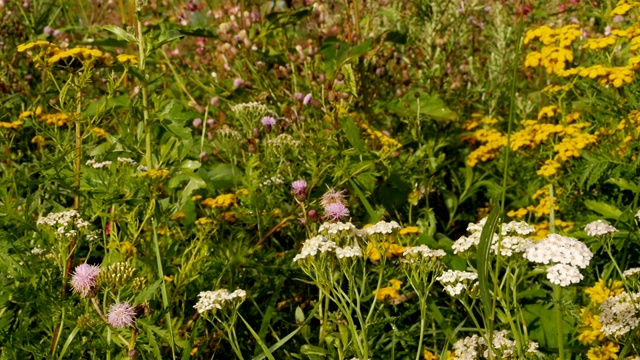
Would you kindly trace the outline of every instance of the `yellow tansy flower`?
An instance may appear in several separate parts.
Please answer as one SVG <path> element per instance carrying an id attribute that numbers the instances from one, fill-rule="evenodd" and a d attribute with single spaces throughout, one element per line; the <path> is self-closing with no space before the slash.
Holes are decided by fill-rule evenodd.
<path id="1" fill-rule="evenodd" d="M 592 347 L 587 353 L 587 358 L 590 360 L 615 360 L 619 358 L 617 354 L 620 350 L 620 346 L 616 343 L 612 342 L 607 342 L 606 344 L 596 347 Z"/>
<path id="2" fill-rule="evenodd" d="M 419 233 L 419 228 L 415 226 L 409 226 L 404 228 L 399 231 L 399 235 L 406 235 L 415 234 Z"/>
<path id="3" fill-rule="evenodd" d="M 379 301 L 383 301 L 387 298 L 393 300 L 399 298 L 400 294 L 398 293 L 403 283 L 401 280 L 393 279 L 389 281 L 391 286 L 382 288 L 378 290 L 374 290 L 372 294 L 376 295 L 376 299 Z"/>

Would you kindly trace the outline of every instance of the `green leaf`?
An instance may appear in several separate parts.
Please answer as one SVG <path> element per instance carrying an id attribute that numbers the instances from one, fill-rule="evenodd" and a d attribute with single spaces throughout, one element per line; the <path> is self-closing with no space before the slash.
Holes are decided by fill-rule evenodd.
<path id="1" fill-rule="evenodd" d="M 263 350 L 263 354 L 268 358 L 271 360 L 275 360 L 270 349 L 268 349 L 260 337 L 253 329 L 240 313 L 238 313 L 238 317 L 243 321 L 245 325 L 259 345 Z"/>
<path id="2" fill-rule="evenodd" d="M 182 35 L 200 37 L 211 38 L 215 38 L 218 36 L 217 35 L 214 30 L 208 27 L 202 27 L 198 26 L 196 27 L 190 27 L 178 28 L 177 31 Z"/>
<path id="3" fill-rule="evenodd" d="M 134 300 L 134 303 L 139 304 L 143 303 L 143 302 L 152 300 L 158 288 L 161 284 L 163 280 L 157 280 L 157 281 L 152 284 L 152 285 L 145 287 L 142 291 L 137 294 Z"/>
<path id="4" fill-rule="evenodd" d="M 491 327 L 493 318 L 492 307 L 492 302 L 491 285 L 489 281 L 489 272 L 491 269 L 491 244 L 499 219 L 501 210 L 499 206 L 494 206 L 482 230 L 480 240 L 478 247 L 477 262 L 478 260 L 478 278 L 481 301 L 484 309 L 484 319 L 490 323 L 486 325 L 489 332 L 493 331 Z"/>
<path id="5" fill-rule="evenodd" d="M 341 126 L 344 131 L 349 142 L 358 152 L 358 153 L 362 153 L 365 149 L 365 141 L 361 138 L 359 129 L 351 118 L 343 118 L 341 121 Z"/>
<path id="6" fill-rule="evenodd" d="M 162 126 L 168 131 L 172 134 L 180 139 L 185 140 L 191 138 L 191 130 L 183 125 L 176 122 L 168 122 L 164 121 L 166 122 L 162 122 Z"/>
<path id="7" fill-rule="evenodd" d="M 168 43 L 177 39 L 180 39 L 185 36 L 179 32 L 181 31 L 175 30 L 171 30 L 163 32 L 162 32 L 158 38 L 156 43 L 154 45 L 154 49 L 157 49 Z"/>
<path id="8" fill-rule="evenodd" d="M 607 180 L 604 182 L 613 184 L 617 186 L 622 190 L 627 190 L 631 191 L 635 193 L 639 191 L 640 190 L 637 184 L 632 181 L 626 179 L 616 178 L 611 178 Z"/>
<path id="9" fill-rule="evenodd" d="M 320 347 L 307 344 L 306 344 L 302 346 L 300 350 L 302 354 L 309 355 L 313 355 L 325 357 L 329 355 L 329 352 L 325 349 Z"/>
<path id="10" fill-rule="evenodd" d="M 130 43 L 134 43 L 137 42 L 137 38 L 132 34 L 129 33 L 123 29 L 117 26 L 113 25 L 106 25 L 102 27 L 104 28 L 103 29 L 115 34 L 118 39 L 126 41 Z"/>
<path id="11" fill-rule="evenodd" d="M 299 330 L 308 324 L 311 320 L 315 318 L 315 314 L 317 310 L 314 309 L 309 315 L 304 322 L 303 322 L 295 329 L 267 350 L 269 354 L 273 353 L 279 348 L 288 342 L 291 338 L 297 334 Z M 253 360 L 261 360 L 267 357 L 267 355 L 263 353 L 263 354 L 257 356 L 251 359 Z"/>
<path id="12" fill-rule="evenodd" d="M 195 170 L 200 168 L 201 164 L 199 161 L 190 160 L 186 160 L 182 162 L 179 167 L 182 169 L 184 169 Z"/>
<path id="13" fill-rule="evenodd" d="M 588 209 L 598 213 L 604 217 L 608 219 L 619 219 L 623 212 L 616 207 L 612 205 L 600 201 L 590 200 L 585 200 L 584 203 Z"/>

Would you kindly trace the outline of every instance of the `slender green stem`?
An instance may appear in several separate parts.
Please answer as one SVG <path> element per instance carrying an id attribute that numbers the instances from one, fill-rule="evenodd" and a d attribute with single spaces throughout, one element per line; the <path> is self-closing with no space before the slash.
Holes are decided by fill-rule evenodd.
<path id="1" fill-rule="evenodd" d="M 422 354 L 422 347 L 424 336 L 424 330 L 426 322 L 426 294 L 424 295 L 419 295 L 419 302 L 421 318 L 420 327 L 419 341 L 417 350 L 416 355 L 416 360 L 419 360 Z"/>
<path id="2" fill-rule="evenodd" d="M 148 96 L 146 84 L 147 77 L 145 70 L 146 61 L 145 40 L 143 33 L 143 26 L 140 18 L 140 14 L 138 10 L 137 15 L 138 43 L 139 59 L 138 58 L 139 67 L 139 71 L 142 76 L 140 87 L 141 88 L 143 121 L 145 132 L 145 159 L 148 170 L 153 170 L 153 166 L 151 152 L 151 131 L 149 122 L 148 103 Z"/>
<path id="3" fill-rule="evenodd" d="M 555 305 L 555 313 L 557 329 L 557 336 L 559 355 L 559 360 L 565 360 L 564 349 L 564 340 L 563 323 L 563 319 L 561 305 L 561 295 L 562 289 L 559 285 L 554 285 L 554 295 L 556 304 Z"/>
<path id="4" fill-rule="evenodd" d="M 171 343 L 172 358 L 175 359 L 175 347 L 174 332 L 173 334 L 171 315 L 169 311 L 169 302 L 167 294 L 166 285 L 164 278 L 163 268 L 162 263 L 162 257 L 160 251 L 157 237 L 156 224 L 155 219 L 152 219 L 152 232 L 153 244 L 157 262 L 157 266 L 158 276 L 162 282 L 161 285 L 161 289 L 163 305 L 163 310 L 167 312 L 165 316 L 167 324 L 169 328 Z M 153 208 L 155 200 L 151 199 L 152 206 Z"/>

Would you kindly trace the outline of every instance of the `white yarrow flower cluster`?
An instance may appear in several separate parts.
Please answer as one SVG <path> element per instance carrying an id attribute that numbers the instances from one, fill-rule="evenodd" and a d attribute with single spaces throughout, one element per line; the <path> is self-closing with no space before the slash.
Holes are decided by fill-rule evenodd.
<path id="1" fill-rule="evenodd" d="M 455 358 L 458 360 L 475 360 L 479 358 L 489 358 L 489 351 L 491 351 L 494 358 L 506 359 L 511 358 L 515 358 L 516 354 L 515 350 L 516 342 L 507 338 L 508 332 L 507 330 L 498 331 L 493 334 L 492 345 L 491 350 L 487 344 L 485 339 L 477 335 L 473 335 L 459 340 L 453 345 Z M 527 353 L 536 353 L 539 344 L 533 342 L 529 342 Z"/>
<path id="2" fill-rule="evenodd" d="M 617 337 L 622 336 L 637 328 L 640 323 L 640 319 L 638 316 L 638 306 L 640 298 L 640 294 L 636 293 L 628 293 L 624 290 L 620 295 L 614 296 L 606 299 L 600 306 L 601 313 L 598 319 L 602 325 L 601 332 L 606 336 L 612 336 Z"/>
<path id="3" fill-rule="evenodd" d="M 90 166 L 96 169 L 104 168 L 105 167 L 109 167 L 112 163 L 112 161 L 96 162 L 96 161 L 92 159 L 93 160 L 88 160 L 86 163 L 87 166 Z"/>
<path id="4" fill-rule="evenodd" d="M 425 245 L 421 245 L 419 246 L 409 247 L 403 252 L 403 256 L 407 257 L 411 257 L 415 255 L 419 255 L 423 258 L 441 258 L 447 255 L 444 250 L 436 249 L 432 249 Z"/>
<path id="5" fill-rule="evenodd" d="M 448 270 L 435 279 L 443 285 L 445 291 L 451 296 L 455 296 L 459 295 L 463 292 L 473 289 L 477 283 L 476 281 L 478 277 L 477 273 L 473 272 L 462 271 L 452 270 Z"/>
<path id="6" fill-rule="evenodd" d="M 296 262 L 299 260 L 302 260 L 306 258 L 315 256 L 319 253 L 323 253 L 330 252 L 335 250 L 337 246 L 335 242 L 329 240 L 321 235 L 319 235 L 304 241 L 302 251 L 294 257 L 293 261 Z"/>
<path id="7" fill-rule="evenodd" d="M 505 235 L 515 232 L 516 234 L 524 236 L 529 235 L 535 232 L 535 228 L 527 223 L 526 222 L 512 221 L 502 225 L 502 234 Z"/>
<path id="8" fill-rule="evenodd" d="M 584 229 L 587 233 L 587 235 L 592 236 L 600 236 L 619 231 L 615 227 L 601 220 L 596 220 L 586 225 Z"/>
<path id="9" fill-rule="evenodd" d="M 640 274 L 640 268 L 631 268 L 626 270 L 625 270 L 622 275 L 625 279 L 629 277 L 633 276 L 637 274 Z"/>
<path id="10" fill-rule="evenodd" d="M 353 245 L 355 246 L 347 246 L 342 248 L 338 247 L 335 248 L 335 252 L 338 259 L 348 258 L 355 257 L 362 257 L 362 249 L 357 245 Z"/>
<path id="11" fill-rule="evenodd" d="M 491 241 L 491 249 L 495 255 L 499 252 L 501 256 L 509 257 L 516 253 L 523 253 L 527 248 L 533 244 L 533 239 L 521 237 L 533 233 L 535 229 L 525 222 L 510 221 L 512 222 L 502 224 L 502 241 L 497 234 L 493 234 Z M 486 217 L 477 223 L 470 223 L 467 228 L 467 231 L 470 232 L 469 236 L 463 236 L 456 240 L 452 246 L 455 254 L 462 253 L 467 251 L 474 246 L 478 247 L 483 228 L 486 223 Z"/>
<path id="12" fill-rule="evenodd" d="M 137 163 L 136 161 L 130 158 L 120 157 L 118 157 L 117 160 L 120 163 L 134 165 L 138 164 Z"/>
<path id="13" fill-rule="evenodd" d="M 352 233 L 357 228 L 350 222 L 345 223 L 339 222 L 334 223 L 330 222 L 325 222 L 319 226 L 318 232 L 323 233 L 327 235 L 334 235 L 343 232 Z"/>
<path id="14" fill-rule="evenodd" d="M 216 309 L 221 310 L 225 306 L 230 303 L 236 300 L 242 302 L 246 297 L 246 292 L 240 289 L 236 290 L 232 293 L 230 293 L 225 289 L 220 289 L 213 291 L 204 291 L 199 293 L 199 300 L 195 306 L 199 313 L 203 313 L 209 310 Z"/>
<path id="15" fill-rule="evenodd" d="M 238 104 L 231 106 L 231 111 L 235 113 L 238 116 L 242 116 L 258 118 L 271 111 L 269 111 L 268 107 L 261 103 L 255 102 L 250 102 L 248 103 L 244 103 Z"/>
<path id="16" fill-rule="evenodd" d="M 381 221 L 377 223 L 362 230 L 368 235 L 381 234 L 391 234 L 395 229 L 400 229 L 400 225 L 394 221 L 389 222 Z"/>
<path id="17" fill-rule="evenodd" d="M 69 229 L 69 227 L 74 226 L 76 228 L 81 230 L 89 227 L 90 223 L 82 219 L 76 210 L 72 210 L 68 211 L 56 213 L 51 213 L 44 217 L 39 218 L 37 221 L 37 226 L 48 226 L 56 229 L 56 233 L 63 236 L 71 237 L 76 235 L 77 231 L 73 229 Z"/>
<path id="18" fill-rule="evenodd" d="M 578 283 L 583 277 L 578 268 L 583 269 L 588 266 L 593 254 L 585 244 L 574 238 L 564 236 L 556 234 L 550 234 L 544 239 L 532 245 L 525 251 L 524 256 L 528 261 L 552 266 L 547 269 L 547 278 L 554 284 L 562 286 L 567 286 L 574 283 Z"/>
<path id="19" fill-rule="evenodd" d="M 301 142 L 292 137 L 290 134 L 284 133 L 272 139 L 268 139 L 265 144 L 272 147 L 283 148 L 287 148 L 285 147 L 294 148 L 301 146 Z"/>

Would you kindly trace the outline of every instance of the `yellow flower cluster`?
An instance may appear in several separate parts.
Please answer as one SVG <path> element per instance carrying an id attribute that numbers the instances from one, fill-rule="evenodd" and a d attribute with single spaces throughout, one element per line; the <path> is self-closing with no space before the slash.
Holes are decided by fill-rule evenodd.
<path id="1" fill-rule="evenodd" d="M 101 138 L 106 139 L 107 135 L 106 131 L 104 129 L 97 127 L 96 127 L 92 129 L 93 134 L 97 137 Z"/>
<path id="2" fill-rule="evenodd" d="M 524 43 L 527 44 L 533 40 L 537 39 L 545 45 L 539 52 L 533 51 L 526 56 L 525 63 L 525 67 L 544 67 L 549 74 L 555 74 L 560 75 L 564 73 L 568 62 L 573 62 L 574 56 L 571 47 L 575 39 L 579 38 L 582 35 L 577 24 L 571 24 L 558 29 L 553 29 L 547 26 L 542 26 L 534 30 L 530 30 L 526 33 Z"/>
<path id="3" fill-rule="evenodd" d="M 614 281 L 609 281 L 608 285 L 604 279 L 599 279 L 599 281 L 592 287 L 585 290 L 585 293 L 589 296 L 592 303 L 598 305 L 602 304 L 605 300 L 611 297 L 620 295 L 624 290 L 623 282 L 618 280 Z"/>
<path id="4" fill-rule="evenodd" d="M 597 64 L 587 67 L 580 66 L 568 69 L 567 65 L 575 59 L 571 46 L 576 38 L 581 35 L 577 25 L 570 25 L 559 29 L 552 29 L 547 26 L 528 31 L 525 40 L 525 45 L 536 38 L 545 45 L 538 51 L 533 51 L 527 54 L 525 61 L 525 67 L 544 67 L 548 74 L 553 74 L 563 77 L 576 76 L 597 80 L 600 85 L 618 88 L 630 83 L 635 79 L 635 70 L 640 69 L 640 57 L 635 56 L 629 59 L 626 66 L 605 66 L 601 64 Z M 621 30 L 616 29 L 608 36 L 598 38 L 586 39 L 581 48 L 585 50 L 601 51 L 617 43 L 620 38 L 629 43 L 632 52 L 640 50 L 640 29 L 634 25 L 627 29 Z M 621 1 L 611 15 L 623 13 L 640 3 L 629 3 Z M 562 90 L 562 87 L 557 87 L 553 90 Z"/>
<path id="5" fill-rule="evenodd" d="M 35 110 L 30 110 L 22 112 L 19 116 L 18 119 L 12 122 L 0 122 L 0 128 L 9 129 L 13 129 L 13 130 L 17 129 L 23 125 L 25 119 L 32 116 L 38 116 L 42 115 L 42 107 L 38 106 Z"/>
<path id="6" fill-rule="evenodd" d="M 405 235 L 418 234 L 419 232 L 419 228 L 415 226 L 409 226 L 402 229 L 397 233 L 400 235 Z"/>
<path id="7" fill-rule="evenodd" d="M 605 48 L 616 43 L 618 37 L 614 36 L 606 36 L 606 37 L 591 39 L 587 39 L 587 42 L 581 47 L 584 49 L 600 50 Z"/>
<path id="8" fill-rule="evenodd" d="M 121 54 L 116 57 L 116 58 L 118 62 L 124 65 L 130 64 L 133 65 L 137 65 L 138 63 L 137 57 L 136 57 L 132 55 Z"/>
<path id="9" fill-rule="evenodd" d="M 551 233 L 549 229 L 551 224 L 547 221 L 540 222 L 542 223 L 532 225 L 535 227 L 535 235 L 532 237 L 537 240 L 541 240 Z M 566 233 L 570 231 L 576 224 L 573 222 L 565 221 L 556 218 L 554 221 L 554 225 L 556 229 L 559 229 Z"/>
<path id="10" fill-rule="evenodd" d="M 101 60 L 106 62 L 107 58 L 102 51 L 95 49 L 91 49 L 84 47 L 77 47 L 71 49 L 57 52 L 47 60 L 48 64 L 51 65 L 58 63 L 62 63 L 65 65 L 69 64 L 75 59 L 79 60 L 83 62 L 88 62 L 99 61 Z"/>
<path id="11" fill-rule="evenodd" d="M 109 66 L 109 56 L 98 50 L 85 47 L 77 47 L 65 50 L 61 49 L 55 44 L 45 41 L 37 41 L 18 45 L 17 52 L 38 52 L 33 55 L 32 59 L 40 64 L 55 65 L 72 65 L 77 60 L 84 66 L 95 66 L 96 64 Z M 135 58 L 128 55 L 119 55 L 123 57 L 118 59 L 121 63 L 129 63 L 134 64 L 138 61 Z"/>
<path id="12" fill-rule="evenodd" d="M 387 135 L 380 131 L 373 130 L 367 125 L 361 122 L 356 122 L 356 125 L 362 129 L 367 136 L 372 146 L 379 148 L 383 150 L 390 151 L 396 150 L 402 146 L 399 142 Z"/>
<path id="13" fill-rule="evenodd" d="M 396 243 L 388 242 L 382 243 L 377 245 L 377 246 L 372 243 L 368 243 L 365 253 L 367 258 L 373 261 L 379 261 L 382 255 L 381 251 L 385 253 L 385 257 L 389 258 L 398 257 L 402 256 L 406 248 Z"/>
<path id="14" fill-rule="evenodd" d="M 55 113 L 51 114 L 44 114 L 37 119 L 40 121 L 44 121 L 47 125 L 51 125 L 60 126 L 68 125 L 69 117 L 68 115 L 61 113 Z"/>
<path id="15" fill-rule="evenodd" d="M 467 157 L 467 163 L 470 167 L 474 167 L 480 162 L 485 162 L 494 158 L 499 154 L 500 149 L 506 145 L 507 141 L 507 137 L 497 130 L 493 129 L 480 129 L 472 134 L 472 138 L 483 143 L 482 145 L 470 153 Z"/>
<path id="16" fill-rule="evenodd" d="M 208 198 L 202 201 L 200 205 L 214 209 L 217 208 L 226 209 L 236 204 L 236 198 L 237 200 L 236 194 L 223 194 L 213 198 Z"/>
<path id="17" fill-rule="evenodd" d="M 589 296 L 591 304 L 589 307 L 582 307 L 581 312 L 582 323 L 578 331 L 578 340 L 587 345 L 592 345 L 587 354 L 587 359 L 594 360 L 618 359 L 618 353 L 621 347 L 616 342 L 610 341 L 603 342 L 606 338 L 602 331 L 602 324 L 599 319 L 599 315 L 592 311 L 609 298 L 620 295 L 624 290 L 623 282 L 617 281 L 601 279 L 592 287 L 585 290 L 585 293 Z"/>
<path id="18" fill-rule="evenodd" d="M 153 180 L 159 179 L 163 179 L 168 177 L 170 173 L 170 171 L 165 169 L 160 169 L 162 170 L 153 170 L 145 171 L 140 173 L 140 176 L 144 178 L 147 177 Z"/>
<path id="19" fill-rule="evenodd" d="M 372 294 L 376 296 L 376 301 L 383 301 L 388 298 L 391 300 L 394 300 L 400 297 L 398 290 L 400 290 L 403 283 L 402 281 L 395 279 L 391 279 L 389 282 L 391 286 L 382 288 L 378 290 L 374 290 Z"/>
<path id="20" fill-rule="evenodd" d="M 640 3 L 635 1 L 621 0 L 620 0 L 612 11 L 611 14 L 612 16 L 621 15 L 619 16 L 626 15 L 632 8 L 640 6 Z"/>

